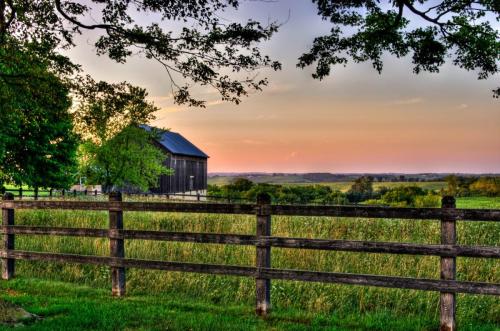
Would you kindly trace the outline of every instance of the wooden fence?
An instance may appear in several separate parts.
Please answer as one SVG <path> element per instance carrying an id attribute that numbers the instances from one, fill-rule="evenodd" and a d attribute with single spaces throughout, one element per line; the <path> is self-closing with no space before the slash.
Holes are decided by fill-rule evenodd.
<path id="1" fill-rule="evenodd" d="M 112 293 L 116 296 L 124 296 L 126 289 L 126 268 L 138 268 L 253 277 L 256 281 L 256 312 L 259 316 L 268 314 L 271 306 L 271 279 L 294 280 L 436 291 L 440 292 L 440 320 L 441 330 L 455 330 L 455 293 L 465 293 L 500 296 L 500 283 L 456 281 L 456 257 L 500 258 L 500 246 L 464 246 L 456 244 L 456 221 L 500 221 L 500 210 L 472 209 L 456 209 L 454 197 L 443 197 L 442 208 L 393 208 L 387 207 L 271 205 L 269 195 L 260 195 L 256 204 L 231 204 L 200 202 L 123 202 L 121 193 L 110 194 L 109 201 L 37 201 L 13 200 L 13 194 L 6 193 L 1 204 L 3 224 L 1 232 L 4 236 L 0 254 L 2 261 L 2 276 L 6 281 L 14 276 L 15 260 L 39 260 L 100 265 L 108 265 L 111 269 Z M 275 237 L 271 235 L 271 215 L 377 218 L 424 220 L 441 220 L 441 244 L 424 244 Z M 293 270 L 271 268 L 271 247 L 395 254 L 432 255 L 441 257 L 440 263 L 441 279 L 406 278 L 390 276 Z M 126 239 L 134 239 L 243 245 L 256 246 L 256 263 L 254 267 L 160 261 L 125 258 L 124 243 Z M 123 225 L 123 211 L 178 212 L 228 214 L 256 214 L 256 234 L 252 235 L 124 230 Z M 15 209 L 49 209 L 100 210 L 109 212 L 109 229 L 15 226 Z M 15 235 L 47 235 L 110 238 L 110 257 L 15 250 Z"/>
<path id="2" fill-rule="evenodd" d="M 0 192 L 2 196 L 6 193 L 12 193 L 14 197 L 19 199 L 28 198 L 36 200 L 40 198 L 67 198 L 86 197 L 108 195 L 108 193 L 96 190 L 80 190 L 72 189 L 74 190 L 56 189 L 43 190 L 37 189 L 24 189 L 20 187 L 16 189 L 8 189 L 4 187 L 0 187 Z M 206 195 L 198 193 L 194 194 L 182 193 L 159 193 L 146 192 L 142 193 L 124 193 L 125 196 L 140 197 L 165 198 L 171 200 L 179 199 L 184 200 L 193 200 L 200 201 L 204 200 L 226 202 L 230 203 L 233 202 L 250 202 L 250 200 L 245 198 L 241 198 L 229 195 L 225 196 L 219 195 Z"/>

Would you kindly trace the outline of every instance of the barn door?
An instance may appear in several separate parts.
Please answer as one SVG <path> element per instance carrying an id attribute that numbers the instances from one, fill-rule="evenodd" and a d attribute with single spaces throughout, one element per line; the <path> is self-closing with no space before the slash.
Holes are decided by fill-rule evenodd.
<path id="1" fill-rule="evenodd" d="M 195 176 L 189 176 L 189 191 L 194 191 L 194 182 Z"/>

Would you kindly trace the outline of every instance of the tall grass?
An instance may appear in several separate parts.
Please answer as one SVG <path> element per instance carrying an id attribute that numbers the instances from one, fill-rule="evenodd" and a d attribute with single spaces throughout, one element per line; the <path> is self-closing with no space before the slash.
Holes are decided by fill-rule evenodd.
<path id="1" fill-rule="evenodd" d="M 424 315 L 437 321 L 439 310 L 439 293 L 431 292 L 284 281 L 272 281 L 272 303 L 276 307 L 306 309 L 314 312 L 348 314 L 359 312 L 390 310 L 400 315 Z M 438 243 L 440 236 L 439 222 L 435 221 L 310 217 L 273 217 L 272 233 L 277 236 L 424 243 Z M 429 278 L 439 278 L 439 257 L 434 257 L 321 251 L 272 248 L 272 267 L 324 271 L 358 273 Z M 215 303 L 240 302 L 252 305 L 254 301 L 254 280 L 246 277 L 217 276 L 132 269 L 127 271 L 127 291 L 138 293 L 163 293 L 167 296 L 186 295 L 208 299 Z M 133 258 L 240 265 L 255 265 L 255 247 L 209 244 L 181 243 L 135 240 L 126 240 L 126 257 Z M 255 216 L 249 216 L 164 213 L 124 212 L 125 229 L 250 234 L 255 233 Z M 76 282 L 98 287 L 110 287 L 110 276 L 108 267 L 53 263 L 18 261 L 17 274 L 22 276 Z M 109 244 L 107 239 L 37 236 L 20 236 L 16 236 L 16 249 L 38 251 L 73 253 L 105 256 L 109 254 Z M 24 225 L 107 228 L 107 212 L 21 210 L 16 212 L 16 224 Z M 458 295 L 458 319 L 461 323 L 488 322 L 500 324 L 500 300 L 496 296 Z M 500 282 L 500 261 L 491 259 L 458 258 L 457 272 L 459 280 L 495 282 Z M 500 241 L 500 232 L 497 224 L 485 222 L 458 222 L 458 244 L 473 245 L 498 245 Z"/>

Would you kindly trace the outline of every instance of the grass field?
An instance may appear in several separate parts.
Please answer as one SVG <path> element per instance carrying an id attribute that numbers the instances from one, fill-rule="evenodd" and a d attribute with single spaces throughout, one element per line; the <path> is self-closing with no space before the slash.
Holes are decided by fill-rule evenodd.
<path id="1" fill-rule="evenodd" d="M 139 270 L 131 269 L 127 273 L 130 298 L 115 300 L 109 298 L 109 268 L 54 263 L 19 261 L 17 271 L 20 279 L 13 282 L 0 282 L 0 297 L 47 318 L 32 325 L 54 330 L 93 322 L 97 329 L 129 328 L 134 329 L 172 329 L 176 330 L 201 329 L 211 330 L 214 325 L 222 325 L 224 329 L 246 330 L 269 329 L 274 330 L 313 329 L 434 330 L 438 324 L 438 293 L 404 290 L 284 281 L 272 281 L 272 300 L 275 311 L 271 319 L 263 321 L 253 318 L 254 280 L 247 278 Z M 439 243 L 439 223 L 434 221 L 388 220 L 307 217 L 273 217 L 272 233 L 278 236 L 426 243 Z M 274 248 L 272 262 L 273 267 L 299 269 L 434 278 L 439 278 L 439 259 L 435 257 L 296 250 Z M 254 265 L 255 248 L 251 247 L 207 244 L 173 243 L 136 240 L 126 242 L 126 257 L 177 261 L 242 265 Z M 255 233 L 255 217 L 249 216 L 125 212 L 125 228 L 172 231 L 236 233 Z M 489 296 L 458 295 L 457 318 L 463 330 L 500 330 L 500 298 Z M 16 240 L 16 248 L 24 250 L 63 252 L 93 255 L 108 255 L 108 240 L 87 238 L 18 236 Z M 51 211 L 16 211 L 16 223 L 22 225 L 46 225 L 76 227 L 107 227 L 107 212 Z M 491 259 L 458 258 L 457 272 L 459 280 L 500 282 L 500 261 Z M 485 222 L 458 222 L 458 243 L 469 245 L 499 245 L 500 231 L 497 224 Z M 469 198 L 457 200 L 458 207 L 499 208 L 500 199 Z M 74 284 L 53 283 L 53 281 L 70 282 Z M 33 276 L 47 281 L 32 280 Z M 124 317 L 126 321 L 120 322 L 118 317 Z"/>

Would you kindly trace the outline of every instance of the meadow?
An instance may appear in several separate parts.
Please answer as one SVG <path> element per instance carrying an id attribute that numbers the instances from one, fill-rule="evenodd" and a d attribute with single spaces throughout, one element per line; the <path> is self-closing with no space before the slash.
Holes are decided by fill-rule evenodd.
<path id="1" fill-rule="evenodd" d="M 311 328 L 325 316 L 326 329 L 342 328 L 343 323 L 358 315 L 359 329 L 383 329 L 389 319 L 396 319 L 392 329 L 411 330 L 430 330 L 438 328 L 439 293 L 431 292 L 284 281 L 272 281 L 272 305 L 280 317 L 297 321 L 291 324 Z M 258 329 L 259 322 L 252 314 L 254 299 L 254 279 L 246 278 L 131 269 L 127 271 L 127 291 L 132 297 L 140 297 L 149 302 L 161 302 L 163 297 L 200 305 L 209 310 L 226 306 L 242 311 L 242 318 L 248 317 L 249 324 L 238 324 L 238 318 L 227 322 L 237 329 Z M 278 236 L 425 243 L 439 243 L 439 221 L 388 220 L 314 217 L 273 217 L 272 234 Z M 435 257 L 318 251 L 272 248 L 272 267 L 283 268 L 430 278 L 439 278 L 439 258 Z M 242 246 L 129 240 L 126 244 L 126 257 L 175 261 L 240 265 L 253 265 L 255 261 L 255 248 Z M 149 230 L 251 234 L 255 232 L 255 216 L 245 216 L 168 213 L 148 213 L 126 212 L 124 216 L 125 228 Z M 18 261 L 17 273 L 21 281 L 13 283 L 13 289 L 23 291 L 34 300 L 53 300 L 43 293 L 30 292 L 40 281 L 27 285 L 21 280 L 35 278 L 50 281 L 69 282 L 90 287 L 94 291 L 109 290 L 110 269 L 103 267 L 38 262 Z M 500 298 L 491 296 L 458 295 L 457 319 L 463 329 L 499 330 L 500 326 Z M 23 250 L 73 253 L 108 256 L 108 241 L 104 239 L 38 236 L 17 236 L 15 248 Z M 107 212 L 69 211 L 21 211 L 16 211 L 16 224 L 27 225 L 107 228 Z M 460 280 L 500 283 L 500 260 L 490 259 L 457 258 L 457 275 Z M 500 230 L 494 222 L 458 222 L 458 244 L 497 246 L 500 241 Z M 458 207 L 500 208 L 500 198 L 461 198 L 456 202 Z M 276 324 L 263 325 L 273 329 L 291 329 L 277 317 Z M 104 291 L 103 306 L 116 304 L 108 301 L 109 291 Z M 4 294 L 6 300 L 23 303 L 21 299 Z M 303 323 L 297 316 L 308 316 Z M 176 329 L 185 329 L 180 323 Z"/>

